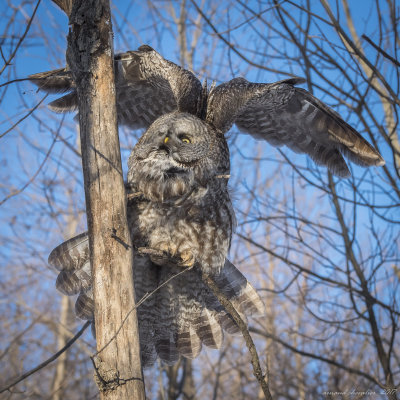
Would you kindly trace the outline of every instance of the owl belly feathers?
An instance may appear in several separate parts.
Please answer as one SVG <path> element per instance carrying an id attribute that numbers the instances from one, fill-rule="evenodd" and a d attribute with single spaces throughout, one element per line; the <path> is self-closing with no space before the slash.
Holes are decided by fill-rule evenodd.
<path id="1" fill-rule="evenodd" d="M 129 225 L 131 229 L 132 241 L 135 246 L 134 274 L 135 288 L 137 299 L 142 298 L 146 293 L 157 290 L 149 301 L 142 304 L 138 311 L 139 330 L 141 346 L 142 362 L 145 367 L 153 364 L 158 355 L 166 364 L 174 364 L 180 355 L 194 359 L 199 353 L 203 344 L 215 348 L 220 348 L 223 338 L 223 326 L 228 332 L 237 333 L 237 327 L 233 321 L 224 311 L 216 299 L 202 281 L 201 274 L 204 272 L 214 277 L 229 276 L 224 283 L 220 286 L 228 288 L 232 280 L 233 286 L 229 297 L 236 297 L 239 293 L 244 294 L 246 286 L 242 280 L 238 278 L 240 273 L 229 275 L 230 266 L 224 268 L 226 257 L 230 243 L 232 221 L 222 230 L 221 218 L 233 218 L 233 213 L 229 199 L 219 207 L 210 207 L 207 190 L 202 189 L 201 194 L 194 192 L 181 204 L 165 199 L 163 203 L 138 197 L 128 204 Z M 226 274 L 220 273 L 223 268 Z"/>
<path id="2" fill-rule="evenodd" d="M 169 266 L 174 265 L 191 268 L 195 266 L 205 273 L 212 275 L 219 273 L 224 264 L 231 240 L 232 230 L 234 223 L 234 213 L 227 193 L 225 193 L 225 201 L 218 202 L 218 206 L 208 199 L 209 195 L 206 193 L 204 197 L 193 201 L 190 196 L 183 205 L 165 204 L 144 200 L 136 200 L 134 204 L 129 203 L 129 221 L 133 242 L 138 252 L 144 254 L 149 254 L 151 261 L 160 266 Z"/>
<path id="3" fill-rule="evenodd" d="M 173 113 L 161 118 L 151 125 L 135 147 L 129 160 L 128 184 L 136 195 L 133 202 L 129 204 L 133 240 L 137 247 L 144 247 L 153 262 L 159 265 L 168 265 L 173 261 L 178 265 L 184 267 L 196 266 L 208 274 L 219 273 L 224 264 L 229 247 L 234 223 L 234 214 L 227 188 L 227 180 L 219 175 L 229 169 L 229 155 L 225 140 L 222 135 L 218 137 L 214 132 L 210 135 L 208 125 L 194 116 L 183 113 Z"/>

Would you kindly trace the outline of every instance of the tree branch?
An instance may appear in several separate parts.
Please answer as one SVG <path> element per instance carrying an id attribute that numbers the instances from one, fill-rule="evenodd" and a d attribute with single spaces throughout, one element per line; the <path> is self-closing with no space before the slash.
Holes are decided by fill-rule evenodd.
<path id="1" fill-rule="evenodd" d="M 263 374 L 256 348 L 247 328 L 248 327 L 227 297 L 223 294 L 210 276 L 204 273 L 203 272 L 202 277 L 203 282 L 210 288 L 226 311 L 230 314 L 238 326 L 244 338 L 251 357 L 251 362 L 253 369 L 253 374 L 256 378 L 262 389 L 265 397 L 268 400 L 273 400 L 269 390 L 268 377 L 268 370 L 266 375 Z"/>
<path id="2" fill-rule="evenodd" d="M 51 357 L 36 367 L 25 373 L 16 379 L 6 386 L 0 389 L 0 394 L 8 390 L 25 379 L 46 366 L 55 360 L 62 354 L 81 336 L 91 323 L 91 321 L 87 321 L 82 327 L 78 333 L 66 343 L 64 347 L 63 347 L 56 353 Z"/>

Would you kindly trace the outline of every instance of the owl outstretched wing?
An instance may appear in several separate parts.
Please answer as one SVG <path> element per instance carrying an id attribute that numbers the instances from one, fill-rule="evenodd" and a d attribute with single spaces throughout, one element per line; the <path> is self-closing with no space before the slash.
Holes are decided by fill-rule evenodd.
<path id="1" fill-rule="evenodd" d="M 225 133 L 234 123 L 243 132 L 249 134 L 258 139 L 264 139 L 274 146 L 286 145 L 295 152 L 308 154 L 318 164 L 326 165 L 331 172 L 342 177 L 350 176 L 350 172 L 344 159 L 343 155 L 360 166 L 384 165 L 384 161 L 380 154 L 354 129 L 341 118 L 337 113 L 304 89 L 293 86 L 305 81 L 301 78 L 293 78 L 270 84 L 252 83 L 243 78 L 236 78 L 212 89 L 209 94 L 206 121 Z"/>
<path id="2" fill-rule="evenodd" d="M 146 128 L 159 117 L 167 113 L 177 110 L 197 115 L 201 114 L 204 107 L 205 92 L 199 80 L 189 71 L 165 59 L 150 46 L 144 45 L 137 50 L 116 54 L 114 64 L 117 102 L 118 122 L 133 129 Z M 30 75 L 29 79 L 42 90 L 51 93 L 70 92 L 62 97 L 50 103 L 48 107 L 57 112 L 77 111 L 78 103 L 76 88 L 71 72 L 66 68 Z"/>

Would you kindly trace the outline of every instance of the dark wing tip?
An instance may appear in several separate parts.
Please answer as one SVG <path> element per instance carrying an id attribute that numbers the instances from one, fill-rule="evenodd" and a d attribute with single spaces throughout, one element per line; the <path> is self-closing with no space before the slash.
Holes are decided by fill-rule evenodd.
<path id="1" fill-rule="evenodd" d="M 52 250 L 48 258 L 48 264 L 52 266 L 61 271 L 64 270 L 76 270 L 81 268 L 89 259 L 89 252 L 88 233 L 84 232 L 62 243 Z"/>
<path id="2" fill-rule="evenodd" d="M 367 141 L 362 137 L 360 133 L 342 119 L 334 114 L 329 114 L 330 120 L 328 123 L 328 132 L 331 137 L 340 144 L 339 149 L 348 159 L 356 164 L 364 167 L 373 166 L 381 166 L 385 164 L 385 161 L 379 152 Z"/>
<path id="3" fill-rule="evenodd" d="M 155 50 L 150 46 L 146 44 L 145 45 L 141 45 L 138 49 L 138 51 L 146 52 L 150 52 Z"/>
<path id="4" fill-rule="evenodd" d="M 384 166 L 386 163 L 382 156 L 378 153 L 378 157 L 379 156 L 377 160 L 375 165 L 378 166 Z"/>
<path id="5" fill-rule="evenodd" d="M 312 124 L 316 135 L 327 134 L 332 145 L 336 147 L 346 157 L 351 161 L 363 167 L 374 166 L 381 166 L 386 163 L 378 151 L 366 140 L 361 135 L 361 134 L 345 121 L 341 117 L 338 113 L 319 100 L 304 89 L 296 88 L 295 91 L 297 96 L 301 96 L 303 101 L 315 108 L 317 112 Z"/>
<path id="6" fill-rule="evenodd" d="M 38 86 L 40 90 L 43 90 L 49 93 L 60 93 L 65 92 L 70 90 L 75 87 L 72 77 L 71 72 L 64 68 L 60 68 L 55 70 L 43 72 L 35 74 L 29 75 L 28 78 L 31 82 Z"/>
<path id="7" fill-rule="evenodd" d="M 379 152 L 372 147 L 369 143 L 364 140 L 360 140 L 358 139 L 353 146 L 343 145 L 340 149 L 345 156 L 354 163 L 363 167 L 376 166 L 381 166 L 385 165 L 385 161 Z"/>
<path id="8" fill-rule="evenodd" d="M 57 290 L 58 290 L 65 295 L 73 295 L 78 294 L 81 288 L 81 283 L 78 277 L 73 272 L 65 271 L 61 271 L 57 277 L 56 282 L 56 286 Z"/>
<path id="9" fill-rule="evenodd" d="M 52 250 L 48 258 L 48 264 L 54 267 L 59 270 L 63 269 L 62 268 L 62 266 L 60 263 L 60 255 L 62 250 L 61 249 L 62 244 Z"/>
<path id="10" fill-rule="evenodd" d="M 246 316 L 258 316 L 266 314 L 266 309 L 264 303 L 255 289 L 241 272 L 227 259 L 220 275 L 216 281 L 221 291 L 227 295 L 232 303 L 238 311 L 241 311 Z"/>
<path id="11" fill-rule="evenodd" d="M 77 299 L 75 305 L 75 312 L 78 318 L 85 320 L 93 320 L 94 318 L 94 305 L 93 294 L 91 289 L 90 289 L 86 291 L 81 291 L 80 294 Z"/>
<path id="12" fill-rule="evenodd" d="M 61 113 L 75 111 L 78 109 L 78 100 L 76 91 L 74 91 L 70 93 L 49 103 L 48 107 L 53 111 L 59 113 Z"/>

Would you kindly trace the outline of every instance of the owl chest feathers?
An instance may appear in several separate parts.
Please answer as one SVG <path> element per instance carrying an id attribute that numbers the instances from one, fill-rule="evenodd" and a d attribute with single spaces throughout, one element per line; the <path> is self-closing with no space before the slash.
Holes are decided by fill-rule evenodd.
<path id="1" fill-rule="evenodd" d="M 234 212 L 227 191 L 218 194 L 218 202 L 213 199 L 216 193 L 205 191 L 205 195 L 199 199 L 195 194 L 187 199 L 181 204 L 166 204 L 140 199 L 130 206 L 129 212 L 131 219 L 131 235 L 136 247 L 146 247 L 169 252 L 171 256 L 189 252 L 194 258 L 195 262 L 200 268 L 209 273 L 217 273 L 224 264 L 227 253 L 229 249 L 234 223 Z"/>

